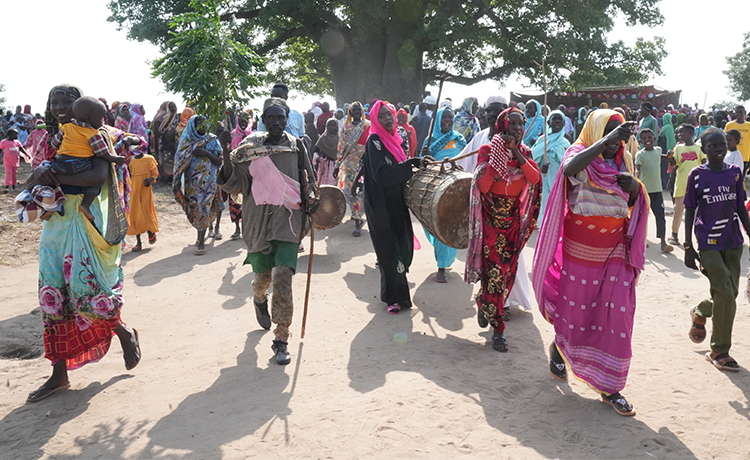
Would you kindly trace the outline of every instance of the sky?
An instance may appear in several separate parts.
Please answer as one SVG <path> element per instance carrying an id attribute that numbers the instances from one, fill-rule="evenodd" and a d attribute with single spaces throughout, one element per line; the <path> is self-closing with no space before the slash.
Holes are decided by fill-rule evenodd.
<path id="1" fill-rule="evenodd" d="M 29 5 L 23 2 L 4 2 L 2 32 L 5 37 L 28 37 L 23 42 L 31 46 L 5 49 L 16 54 L 7 54 L 0 71 L 0 84 L 5 85 L 6 107 L 30 104 L 34 113 L 43 113 L 49 88 L 61 83 L 74 83 L 87 95 L 106 98 L 110 103 L 115 100 L 143 103 L 149 119 L 164 100 L 176 100 L 181 109 L 184 102 L 180 96 L 167 93 L 161 81 L 151 78 L 150 62 L 162 56 L 155 45 L 127 40 L 126 31 L 117 31 L 116 25 L 105 21 L 109 15 L 108 0 L 66 0 L 64 9 L 59 0 L 36 0 L 33 5 L 34 14 L 29 14 Z M 682 90 L 682 102 L 703 106 L 704 96 L 708 107 L 716 101 L 734 99 L 727 88 L 729 83 L 722 71 L 726 69 L 726 57 L 741 52 L 743 33 L 750 31 L 750 0 L 724 0 L 717 9 L 696 0 L 661 0 L 660 8 L 665 20 L 662 27 L 628 27 L 622 20 L 609 35 L 610 41 L 621 40 L 631 47 L 638 37 L 664 36 L 669 55 L 662 63 L 663 76 L 654 75 L 647 83 L 671 90 Z M 467 87 L 447 82 L 442 93 L 456 102 L 470 96 L 478 97 L 481 102 L 489 95 L 498 93 L 507 97 L 511 91 L 529 93 L 542 92 L 520 79 L 512 78 L 502 83 L 488 81 Z M 93 37 L 96 49 L 104 50 L 105 65 L 94 59 L 97 53 L 82 40 L 83 51 L 73 51 L 73 43 L 67 41 L 56 56 L 46 53 L 48 46 L 72 29 L 74 38 L 79 27 L 87 30 L 81 37 Z M 318 97 L 296 93 L 292 87 L 291 106 L 301 111 L 307 110 Z M 68 51 L 77 58 L 77 62 L 64 54 Z M 261 107 L 260 99 L 250 106 Z M 438 88 L 427 86 L 435 95 Z M 21 52 L 28 49 L 28 57 Z"/>

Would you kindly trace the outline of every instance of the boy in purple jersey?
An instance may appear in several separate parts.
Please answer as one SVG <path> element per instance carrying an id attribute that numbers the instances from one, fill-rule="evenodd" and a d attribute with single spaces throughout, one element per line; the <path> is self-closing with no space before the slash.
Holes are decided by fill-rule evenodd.
<path id="1" fill-rule="evenodd" d="M 701 272 L 709 279 L 711 297 L 704 300 L 691 310 L 692 325 L 688 334 L 693 343 L 701 343 L 706 337 L 705 323 L 707 318 L 712 317 L 711 351 L 705 354 L 707 360 L 720 370 L 739 371 L 739 365 L 729 354 L 739 284 L 741 259 L 745 239 L 739 227 L 740 220 L 746 232 L 750 235 L 750 218 L 745 207 L 746 194 L 742 169 L 734 165 L 726 165 L 723 160 L 727 153 L 727 144 L 724 132 L 712 127 L 701 134 L 701 148 L 708 159 L 707 163 L 694 168 L 689 174 L 684 202 L 686 212 L 685 225 L 685 266 L 697 270 L 696 260 L 700 265 Z M 693 226 L 698 246 L 697 253 L 692 242 Z"/>

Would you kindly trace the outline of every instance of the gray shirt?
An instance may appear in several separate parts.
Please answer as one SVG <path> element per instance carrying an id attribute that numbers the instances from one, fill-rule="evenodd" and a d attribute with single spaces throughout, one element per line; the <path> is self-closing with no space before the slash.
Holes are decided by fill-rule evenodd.
<path id="1" fill-rule="evenodd" d="M 243 194 L 242 214 L 243 238 L 250 253 L 259 252 L 266 254 L 271 253 L 273 241 L 299 243 L 303 236 L 303 211 L 299 209 L 289 210 L 282 206 L 270 205 L 257 205 L 252 194 L 252 178 L 248 169 L 250 161 L 239 163 L 233 163 L 232 175 L 225 182 L 223 166 L 217 179 L 218 185 L 229 194 Z M 307 171 L 310 194 L 315 190 L 314 174 L 304 144 L 289 133 L 285 133 L 278 145 L 294 148 L 293 152 L 283 152 L 270 155 L 271 160 L 280 172 L 301 183 L 305 180 L 301 175 L 300 166 Z M 256 145 L 269 144 L 266 132 L 255 132 L 248 136 L 241 145 L 253 141 Z"/>

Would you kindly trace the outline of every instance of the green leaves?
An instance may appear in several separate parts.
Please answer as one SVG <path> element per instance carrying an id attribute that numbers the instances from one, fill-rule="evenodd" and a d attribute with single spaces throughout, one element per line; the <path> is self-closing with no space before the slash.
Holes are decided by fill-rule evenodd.
<path id="1" fill-rule="evenodd" d="M 734 94 L 742 101 L 746 101 L 750 100 L 750 32 L 744 35 L 743 49 L 734 56 L 727 57 L 727 63 L 729 68 L 723 72 L 728 76 L 730 83 L 729 87 Z"/>
<path id="2" fill-rule="evenodd" d="M 525 76 L 534 83 L 541 83 L 541 75 L 534 63 L 546 60 L 550 85 L 562 89 L 575 89 L 587 86 L 636 85 L 661 72 L 660 64 L 666 55 L 664 40 L 660 38 L 650 41 L 640 39 L 630 48 L 621 42 L 609 43 L 607 35 L 618 21 L 655 27 L 663 23 L 658 0 L 526 0 L 522 2 L 506 0 L 163 0 L 111 0 L 109 20 L 129 29 L 129 37 L 152 41 L 172 50 L 177 36 L 198 24 L 212 37 L 229 35 L 234 43 L 248 46 L 269 60 L 268 70 L 253 65 L 257 79 L 278 80 L 309 94 L 343 93 L 342 88 L 357 87 L 344 97 L 366 97 L 372 88 L 400 98 L 407 86 L 415 99 L 420 95 L 414 86 L 425 85 L 436 75 L 448 71 L 457 83 L 471 84 L 488 79 L 503 80 L 514 74 Z M 361 65 L 359 58 L 366 55 L 369 60 L 367 67 Z M 161 19 L 176 14 L 172 22 Z M 209 39 L 202 37 L 194 44 L 201 43 Z"/>
<path id="3" fill-rule="evenodd" d="M 169 25 L 173 35 L 165 46 L 167 51 L 165 55 L 152 63 L 152 76 L 162 79 L 168 91 L 179 93 L 189 102 L 196 112 L 206 116 L 212 124 L 223 119 L 227 107 L 241 107 L 259 93 L 255 90 L 264 82 L 260 76 L 265 70 L 265 62 L 246 45 L 233 40 L 229 32 L 220 18 L 219 0 L 190 0 L 191 11 L 175 16 Z"/>

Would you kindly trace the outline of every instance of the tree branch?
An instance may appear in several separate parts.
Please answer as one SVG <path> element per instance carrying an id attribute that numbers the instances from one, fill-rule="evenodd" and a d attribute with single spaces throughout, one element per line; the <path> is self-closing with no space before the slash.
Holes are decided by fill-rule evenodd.
<path id="1" fill-rule="evenodd" d="M 285 43 L 289 39 L 301 36 L 307 35 L 303 28 L 297 28 L 295 29 L 288 29 L 278 34 L 271 40 L 266 42 L 260 46 L 256 48 L 256 52 L 261 56 L 275 49 Z"/>
<path id="2" fill-rule="evenodd" d="M 255 19 L 260 15 L 261 9 L 255 9 L 255 10 L 231 12 L 220 15 L 220 21 L 227 21 L 233 17 L 236 19 Z"/>
<path id="3" fill-rule="evenodd" d="M 437 78 L 444 75 L 448 76 L 451 82 L 464 85 L 471 85 L 488 79 L 501 77 L 512 70 L 512 66 L 502 66 L 496 68 L 485 74 L 472 77 L 468 77 L 460 75 L 455 75 L 435 69 L 429 69 L 427 68 L 423 69 L 423 76 L 427 77 L 429 80 Z"/>

